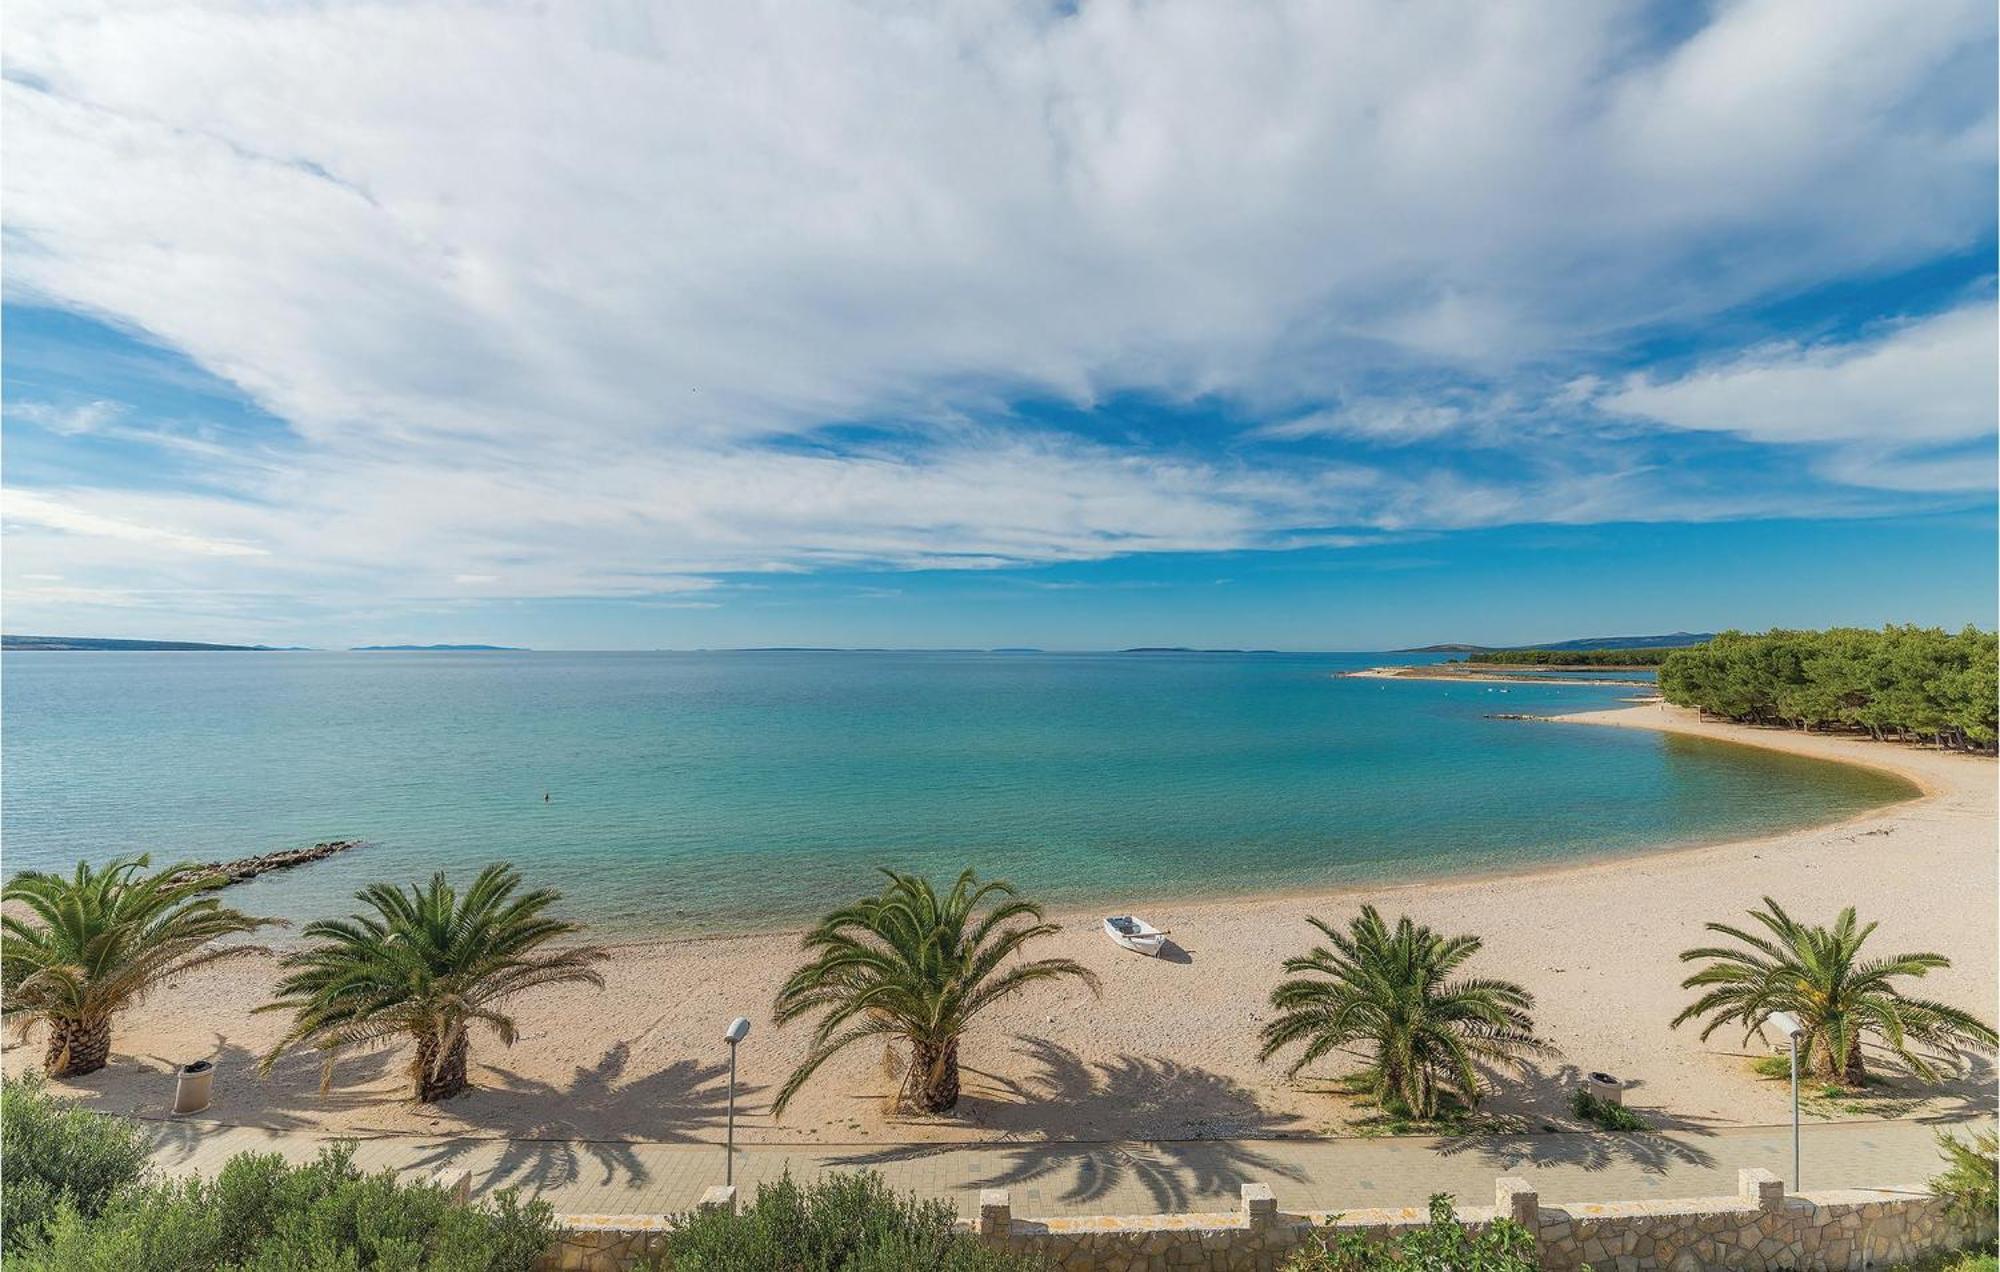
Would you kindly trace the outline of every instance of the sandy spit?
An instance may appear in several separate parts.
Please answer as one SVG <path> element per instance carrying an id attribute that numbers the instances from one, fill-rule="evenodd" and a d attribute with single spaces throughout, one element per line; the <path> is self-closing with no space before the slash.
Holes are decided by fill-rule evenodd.
<path id="1" fill-rule="evenodd" d="M 1370 1112 L 1329 1088 L 1347 1061 L 1293 1080 L 1256 1060 L 1257 1033 L 1281 959 L 1313 943 L 1306 914 L 1341 922 L 1365 902 L 1486 941 L 1472 971 L 1521 981 L 1538 996 L 1538 1028 L 1563 1054 L 1497 1089 L 1485 1110 L 1529 1127 L 1570 1125 L 1566 1091 L 1577 1070 L 1608 1070 L 1631 1084 L 1627 1100 L 1664 1128 L 1777 1123 L 1790 1116 L 1786 1088 L 1748 1073 L 1748 1058 L 1769 1050 L 1724 1031 L 1705 1043 L 1667 1023 L 1686 999 L 1676 952 L 1701 941 L 1703 921 L 1737 917 L 1767 893 L 1803 918 L 1825 921 L 1850 902 L 1881 923 L 1876 949 L 1939 949 L 1955 961 L 1923 990 L 1991 1016 L 1996 994 L 1996 765 L 1973 757 L 1852 740 L 1697 722 L 1683 710 L 1654 704 L 1563 718 L 1578 724 L 1677 731 L 1886 769 L 1917 783 L 1923 796 L 1845 822 L 1763 838 L 1519 875 L 1371 887 L 1314 896 L 1152 904 L 1141 911 L 1175 935 L 1173 957 L 1151 960 L 1111 947 L 1092 913 L 1058 913 L 1065 928 L 1039 951 L 1082 958 L 1103 977 L 1101 999 L 1077 987 L 1036 988 L 978 1023 L 966 1046 L 966 1099 L 949 1119 L 901 1118 L 886 1106 L 895 1085 L 880 1049 L 858 1049 L 827 1068 L 777 1123 L 768 1114 L 769 1095 L 805 1050 L 805 1027 L 775 1028 L 767 1012 L 775 989 L 795 960 L 796 934 L 666 940 L 617 947 L 605 991 L 537 993 L 515 1005 L 521 1036 L 511 1050 L 483 1037 L 474 1046 L 476 1091 L 435 1110 L 403 1103 L 402 1050 L 348 1058 L 324 1095 L 312 1056 L 283 1060 L 269 1078 L 255 1076 L 254 1059 L 280 1034 L 280 1020 L 250 1011 L 266 999 L 274 974 L 268 960 L 209 969 L 166 988 L 120 1021 L 111 1067 L 73 1087 L 105 1108 L 158 1115 L 171 1099 L 172 1065 L 208 1056 L 221 1063 L 211 1120 L 283 1129 L 669 1141 L 720 1139 L 726 1054 L 720 1032 L 733 1015 L 750 1015 L 755 1031 L 742 1048 L 738 1135 L 747 1140 L 837 1143 L 987 1139 L 1154 1139 L 1322 1134 L 1354 1129 Z M 1993 1068 L 1987 1064 L 1920 1104 L 1881 1098 L 1871 1111 L 1934 1115 L 1992 1108 Z M 40 1045 L 11 1046 L 4 1056 L 9 1073 L 39 1063 Z"/>

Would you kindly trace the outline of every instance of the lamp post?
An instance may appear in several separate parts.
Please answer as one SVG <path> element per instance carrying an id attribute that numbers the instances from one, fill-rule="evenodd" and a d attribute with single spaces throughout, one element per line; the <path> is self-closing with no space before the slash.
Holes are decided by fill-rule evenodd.
<path id="1" fill-rule="evenodd" d="M 1776 1011 L 1767 1018 L 1767 1022 L 1779 1030 L 1789 1040 L 1793 1123 L 1794 1167 L 1790 1190 L 1797 1192 L 1802 1190 L 1801 1173 L 1799 1081 L 1799 1038 L 1804 1031 L 1802 1023 L 1790 1012 Z"/>
<path id="2" fill-rule="evenodd" d="M 730 1058 L 726 1131 L 725 1185 L 733 1185 L 733 1139 L 734 1105 L 737 1065 L 737 1046 L 749 1035 L 751 1024 L 747 1017 L 739 1016 L 730 1023 L 725 1032 L 724 1037 L 730 1048 Z"/>

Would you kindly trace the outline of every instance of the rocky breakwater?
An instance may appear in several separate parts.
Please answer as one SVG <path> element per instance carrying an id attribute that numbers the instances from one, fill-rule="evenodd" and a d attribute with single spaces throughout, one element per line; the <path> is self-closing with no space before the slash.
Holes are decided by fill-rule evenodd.
<path id="1" fill-rule="evenodd" d="M 212 863 L 188 867 L 175 873 L 174 879 L 188 879 L 206 876 L 220 876 L 213 886 L 219 888 L 247 881 L 267 872 L 309 864 L 363 845 L 361 840 L 341 839 L 321 842 L 304 848 L 279 851 L 226 862 Z"/>

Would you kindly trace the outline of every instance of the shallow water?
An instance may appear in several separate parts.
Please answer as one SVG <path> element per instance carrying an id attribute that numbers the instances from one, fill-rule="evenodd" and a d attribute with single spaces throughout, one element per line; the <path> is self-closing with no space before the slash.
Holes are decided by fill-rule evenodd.
<path id="1" fill-rule="evenodd" d="M 1492 712 L 1540 714 L 1614 706 L 1633 689 L 1584 683 L 1489 685 L 1337 678 L 1336 671 L 1383 663 L 1385 655 L 1002 655 L 945 653 L 247 654 L 8 653 L 4 659 L 4 781 L 0 796 L 6 870 L 64 868 L 79 858 L 149 850 L 156 859 L 226 859 L 340 836 L 366 839 L 367 848 L 230 890 L 241 908 L 296 919 L 343 911 L 357 886 L 506 859 L 567 893 L 570 911 L 616 931 L 685 930 L 792 922 L 867 888 L 876 864 L 945 875 L 971 863 L 1052 901 L 1239 894 L 1594 858 L 1833 820 L 1910 794 L 1899 780 L 1850 767 L 1650 732 L 1485 719 Z"/>

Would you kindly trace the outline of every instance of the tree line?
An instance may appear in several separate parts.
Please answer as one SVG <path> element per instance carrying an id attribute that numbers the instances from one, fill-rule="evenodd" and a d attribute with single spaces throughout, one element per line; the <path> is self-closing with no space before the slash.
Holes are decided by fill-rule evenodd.
<path id="1" fill-rule="evenodd" d="M 1812 731 L 1865 730 L 1877 739 L 1922 740 L 1953 749 L 1992 751 L 2000 731 L 2000 649 L 1995 633 L 1969 626 L 1958 632 L 1907 625 L 1879 629 L 1841 628 L 1818 631 L 1776 629 L 1760 634 L 1725 631 L 1703 646 L 1669 652 L 1659 670 L 1660 693 L 1669 702 L 1742 722 L 1787 726 Z"/>
<path id="2" fill-rule="evenodd" d="M 1625 649 L 1542 650 L 1498 650 L 1471 654 L 1465 661 L 1477 664 L 1528 666 L 1584 667 L 1602 666 L 1615 667 L 1650 667 L 1660 665 L 1667 656 L 1678 651 L 1672 648 L 1631 648 Z"/>

